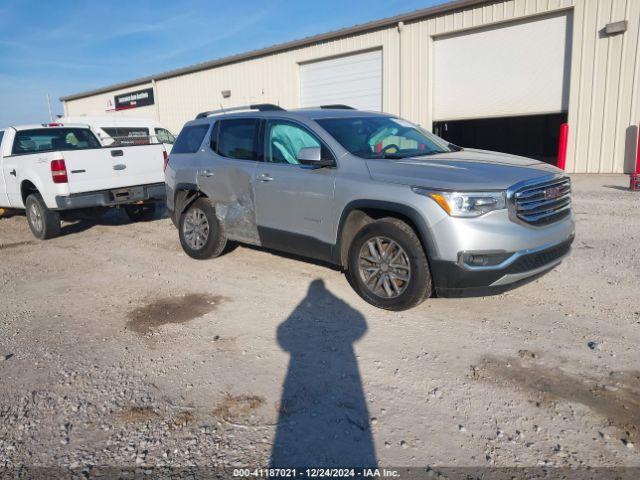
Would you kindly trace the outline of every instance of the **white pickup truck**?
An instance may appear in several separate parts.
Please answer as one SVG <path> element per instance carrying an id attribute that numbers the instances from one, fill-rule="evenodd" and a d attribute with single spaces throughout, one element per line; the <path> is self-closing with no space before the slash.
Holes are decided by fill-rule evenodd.
<path id="1" fill-rule="evenodd" d="M 104 147 L 87 125 L 52 123 L 0 129 L 0 208 L 15 209 L 24 209 L 30 229 L 37 238 L 46 239 L 57 236 L 60 232 L 61 214 L 83 212 L 99 213 L 108 207 L 123 206 L 132 220 L 148 220 L 153 216 L 157 202 L 163 201 L 165 197 L 164 172 L 168 156 L 162 144 Z"/>

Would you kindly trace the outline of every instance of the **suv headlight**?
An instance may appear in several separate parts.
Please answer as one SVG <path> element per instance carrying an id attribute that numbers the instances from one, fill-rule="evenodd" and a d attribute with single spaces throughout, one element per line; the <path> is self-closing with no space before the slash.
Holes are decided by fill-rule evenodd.
<path id="1" fill-rule="evenodd" d="M 499 191 L 473 192 L 460 192 L 438 191 L 431 190 L 420 187 L 412 187 L 413 191 L 418 194 L 427 196 L 435 201 L 449 215 L 455 217 L 477 217 L 492 211 L 506 208 L 505 192 Z"/>

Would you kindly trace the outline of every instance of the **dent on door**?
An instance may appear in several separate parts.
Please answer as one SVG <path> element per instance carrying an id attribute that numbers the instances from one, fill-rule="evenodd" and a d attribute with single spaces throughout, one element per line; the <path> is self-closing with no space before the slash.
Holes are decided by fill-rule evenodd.
<path id="1" fill-rule="evenodd" d="M 255 199 L 252 187 L 252 175 L 242 170 L 233 168 L 228 170 L 223 183 L 214 200 L 216 207 L 216 216 L 224 227 L 227 238 L 260 246 L 260 241 L 257 228 L 255 208 Z"/>

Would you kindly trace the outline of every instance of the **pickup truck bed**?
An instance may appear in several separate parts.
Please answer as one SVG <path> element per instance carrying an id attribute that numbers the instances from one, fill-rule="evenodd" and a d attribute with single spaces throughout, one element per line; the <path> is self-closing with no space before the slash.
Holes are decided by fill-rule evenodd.
<path id="1" fill-rule="evenodd" d="M 158 144 L 106 147 L 102 146 L 91 129 L 84 125 L 45 124 L 21 127 L 12 127 L 0 131 L 0 208 L 27 209 L 27 218 L 32 231 L 37 237 L 44 238 L 40 232 L 36 231 L 38 215 L 49 218 L 53 235 L 59 231 L 59 211 L 90 209 L 95 211 L 101 207 L 125 206 L 131 217 L 137 219 L 147 218 L 154 209 L 154 202 L 164 201 L 165 195 L 163 167 L 167 157 L 164 145 Z"/>

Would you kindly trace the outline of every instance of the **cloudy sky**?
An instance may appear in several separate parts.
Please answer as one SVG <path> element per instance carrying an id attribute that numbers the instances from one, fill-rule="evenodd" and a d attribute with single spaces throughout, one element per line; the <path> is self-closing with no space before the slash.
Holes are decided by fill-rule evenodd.
<path id="1" fill-rule="evenodd" d="M 0 126 L 46 121 L 48 117 L 46 94 L 50 96 L 54 115 L 63 112 L 58 97 L 234 54 L 443 3 L 445 0 L 337 0 L 307 1 L 277 0 L 265 1 L 243 0 L 126 1 L 40 0 L 0 0 Z"/>

